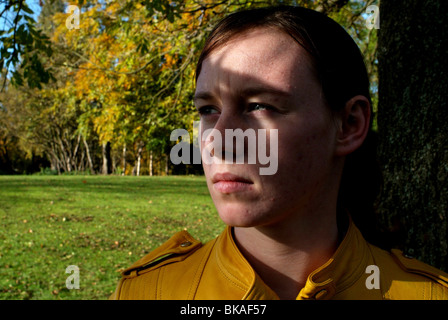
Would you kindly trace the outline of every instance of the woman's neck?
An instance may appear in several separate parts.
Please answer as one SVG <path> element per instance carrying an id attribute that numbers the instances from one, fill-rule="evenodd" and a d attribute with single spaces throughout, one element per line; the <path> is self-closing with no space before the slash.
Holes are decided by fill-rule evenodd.
<path id="1" fill-rule="evenodd" d="M 263 281 L 282 299 L 295 299 L 306 282 L 308 275 L 331 258 L 338 245 L 338 230 L 336 220 L 336 211 L 331 216 L 328 211 L 322 215 L 315 212 L 304 217 L 292 217 L 274 225 L 246 228 L 234 228 L 235 241 L 242 253 Z"/>

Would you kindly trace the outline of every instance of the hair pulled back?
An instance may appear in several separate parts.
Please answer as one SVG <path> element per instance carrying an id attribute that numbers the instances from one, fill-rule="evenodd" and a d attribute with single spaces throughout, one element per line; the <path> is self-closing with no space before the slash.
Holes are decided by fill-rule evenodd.
<path id="1" fill-rule="evenodd" d="M 323 92 L 327 104 L 332 111 L 336 112 L 343 109 L 348 101 L 356 95 L 363 95 L 371 102 L 369 78 L 361 52 L 351 36 L 335 21 L 321 13 L 306 8 L 290 6 L 279 6 L 253 9 L 237 12 L 229 15 L 219 22 L 211 32 L 199 57 L 196 69 L 196 81 L 200 73 L 203 61 L 215 50 L 226 44 L 235 37 L 247 31 L 257 28 L 275 28 L 288 34 L 295 41 L 308 52 L 314 70 Z M 339 212 L 347 210 L 356 224 L 361 230 L 364 236 L 372 243 L 384 247 L 377 237 L 376 221 L 374 207 L 374 202 L 379 191 L 381 178 L 378 165 L 376 161 L 376 135 L 370 128 L 366 139 L 361 147 L 346 157 L 339 193 L 338 204 Z"/>

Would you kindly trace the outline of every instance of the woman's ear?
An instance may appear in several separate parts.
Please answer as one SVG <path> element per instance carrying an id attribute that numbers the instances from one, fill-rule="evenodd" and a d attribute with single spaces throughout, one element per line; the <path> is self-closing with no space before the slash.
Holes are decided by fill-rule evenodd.
<path id="1" fill-rule="evenodd" d="M 369 100 L 365 96 L 359 95 L 350 99 L 346 104 L 344 109 L 340 113 L 340 124 L 336 144 L 336 155 L 343 156 L 350 154 L 361 146 L 365 139 L 369 130 L 371 113 L 371 109 Z"/>

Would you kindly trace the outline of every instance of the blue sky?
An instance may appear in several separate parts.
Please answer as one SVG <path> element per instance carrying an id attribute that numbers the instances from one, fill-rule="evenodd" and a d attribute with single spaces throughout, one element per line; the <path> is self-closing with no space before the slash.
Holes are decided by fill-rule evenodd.
<path id="1" fill-rule="evenodd" d="M 14 18 L 10 13 L 5 12 L 0 20 L 0 30 L 7 30 L 11 28 L 12 27 L 11 23 Z M 41 11 L 41 9 L 39 4 L 39 0 L 26 0 L 26 2 L 31 10 L 34 12 L 33 17 L 36 21 Z M 5 7 L 4 3 L 0 3 L 0 12 L 3 11 L 4 7 Z M 10 71 L 14 70 L 14 66 L 9 66 L 9 71 Z M 0 42 L 0 47 L 2 47 L 2 45 Z"/>
<path id="2" fill-rule="evenodd" d="M 26 2 L 31 10 L 33 10 L 35 14 L 34 18 L 37 19 L 37 18 L 40 13 L 40 9 L 39 0 L 27 0 Z"/>
<path id="3" fill-rule="evenodd" d="M 33 16 L 36 21 L 38 16 L 39 16 L 41 9 L 39 4 L 39 0 L 26 0 L 26 2 L 31 10 L 33 10 L 34 14 Z M 5 15 L 8 19 L 12 19 L 13 18 L 10 14 L 4 13 L 4 15 L 0 20 L 0 30 L 2 30 L 9 27 L 5 20 Z M 4 9 L 5 5 L 4 3 L 0 3 L 0 12 Z"/>

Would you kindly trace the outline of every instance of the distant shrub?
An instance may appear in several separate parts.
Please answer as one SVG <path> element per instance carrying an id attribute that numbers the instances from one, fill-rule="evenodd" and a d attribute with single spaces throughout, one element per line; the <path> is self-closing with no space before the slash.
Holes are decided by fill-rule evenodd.
<path id="1" fill-rule="evenodd" d="M 40 172 L 35 173 L 35 175 L 58 175 L 58 171 L 47 167 L 46 168 L 42 168 L 41 167 Z"/>

